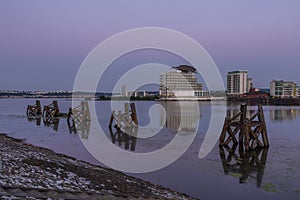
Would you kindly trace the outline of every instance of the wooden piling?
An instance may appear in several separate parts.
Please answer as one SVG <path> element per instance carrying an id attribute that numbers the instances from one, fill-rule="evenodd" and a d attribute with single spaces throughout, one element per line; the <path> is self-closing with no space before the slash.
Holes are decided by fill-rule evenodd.
<path id="1" fill-rule="evenodd" d="M 269 145 L 268 137 L 267 135 L 267 131 L 265 119 L 263 109 L 261 104 L 259 105 L 258 106 L 258 111 L 259 113 L 258 118 L 261 124 L 261 132 L 263 140 L 263 142 L 264 146 L 268 147 Z"/>
<path id="2" fill-rule="evenodd" d="M 54 112 L 54 116 L 58 117 L 59 115 L 60 117 L 60 113 L 57 100 L 54 100 L 53 103 Z"/>
<path id="3" fill-rule="evenodd" d="M 41 116 L 42 115 L 41 104 L 39 100 L 36 100 L 36 104 L 34 105 L 28 105 L 27 107 L 26 114 L 28 118 Z"/>
<path id="4" fill-rule="evenodd" d="M 131 117 L 135 124 L 138 125 L 138 121 L 137 117 L 136 108 L 134 103 L 130 103 L 131 111 Z"/>
<path id="5" fill-rule="evenodd" d="M 224 145 L 225 138 L 226 136 L 226 132 L 228 127 L 229 121 L 227 117 L 226 116 L 223 127 L 219 140 L 219 145 L 222 146 Z"/>
<path id="6" fill-rule="evenodd" d="M 71 128 L 70 132 L 80 133 L 82 138 L 85 139 L 89 138 L 88 137 L 91 123 L 91 118 L 89 109 L 88 102 L 84 101 L 82 101 L 79 106 L 73 108 L 69 108 L 69 111 L 67 116 L 68 124 L 70 124 L 69 128 L 70 127 Z"/>
<path id="7" fill-rule="evenodd" d="M 240 106 L 240 111 L 241 113 L 240 118 L 241 123 L 242 122 L 246 119 L 247 111 L 247 104 L 243 104 Z"/>
<path id="8" fill-rule="evenodd" d="M 112 128 L 112 124 L 114 119 L 114 114 L 112 112 L 109 123 L 109 128 L 111 129 Z"/>
<path id="9" fill-rule="evenodd" d="M 228 146 L 232 142 L 235 146 L 238 142 L 240 146 L 244 146 L 245 150 L 248 151 L 257 148 L 266 147 L 270 146 L 268 141 L 266 124 L 262 107 L 262 105 L 258 105 L 258 111 L 251 117 L 247 119 L 247 104 L 242 104 L 240 108 L 240 112 L 232 118 L 225 118 L 224 126 L 220 135 L 219 142 L 219 146 Z M 237 143 L 236 134 L 239 138 Z M 262 142 L 260 141 L 260 137 L 262 137 Z M 235 120 L 239 117 L 239 121 Z M 254 119 L 258 118 L 258 120 Z"/>

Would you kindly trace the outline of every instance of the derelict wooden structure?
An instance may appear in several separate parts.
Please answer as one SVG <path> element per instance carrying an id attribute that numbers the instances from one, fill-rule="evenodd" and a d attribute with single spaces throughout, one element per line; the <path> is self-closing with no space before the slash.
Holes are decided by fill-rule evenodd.
<path id="1" fill-rule="evenodd" d="M 109 124 L 109 128 L 113 128 L 112 127 L 114 121 L 115 123 L 114 127 L 117 129 L 121 129 L 122 128 L 124 129 L 139 125 L 138 124 L 138 122 L 137 115 L 135 105 L 134 103 L 130 103 L 130 111 L 129 108 L 129 103 L 125 103 L 124 106 L 124 108 L 125 112 L 123 113 L 120 111 L 117 112 L 113 111 L 110 118 Z"/>
<path id="2" fill-rule="evenodd" d="M 91 117 L 88 102 L 86 101 L 82 101 L 80 105 L 72 109 L 71 107 L 69 110 L 69 112 L 67 117 L 67 121 L 70 133 L 74 132 L 75 133 L 80 133 L 82 138 L 85 139 L 87 139 L 89 134 L 91 122 Z"/>
<path id="3" fill-rule="evenodd" d="M 111 115 L 109 123 L 109 128 L 111 137 L 113 144 L 117 143 L 120 147 L 124 141 L 124 145 L 125 150 L 135 151 L 136 142 L 138 131 L 138 122 L 136 110 L 135 105 L 134 103 L 125 103 L 124 106 L 124 112 L 123 114 L 120 110 L 116 113 L 114 110 Z M 113 132 L 112 128 L 114 127 L 117 131 Z"/>
<path id="4" fill-rule="evenodd" d="M 66 117 L 69 115 L 66 113 L 61 113 L 59 109 L 58 103 L 55 99 L 53 102 L 54 103 L 48 104 L 50 105 L 45 105 L 43 111 L 43 117 L 45 118 L 62 117 Z"/>
<path id="5" fill-rule="evenodd" d="M 240 108 L 240 112 L 232 118 L 225 118 L 224 124 L 219 140 L 219 146 L 228 146 L 232 142 L 234 146 L 238 144 L 243 147 L 244 147 L 246 151 L 255 149 L 256 148 L 261 148 L 268 147 L 269 143 L 267 134 L 267 130 L 262 105 L 258 105 L 258 110 L 252 117 L 248 118 L 246 117 L 247 109 L 247 104 L 242 104 Z"/>
<path id="6" fill-rule="evenodd" d="M 36 100 L 36 104 L 34 105 L 28 105 L 27 108 L 26 114 L 28 118 L 36 117 L 40 117 L 42 115 L 41 104 L 39 100 Z"/>

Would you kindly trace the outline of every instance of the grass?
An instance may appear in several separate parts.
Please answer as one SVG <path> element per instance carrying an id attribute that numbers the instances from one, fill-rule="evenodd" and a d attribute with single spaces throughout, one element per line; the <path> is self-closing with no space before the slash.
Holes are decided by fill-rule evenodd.
<path id="1" fill-rule="evenodd" d="M 269 192 L 273 192 L 273 193 L 277 192 L 276 187 L 274 184 L 270 183 L 267 183 L 263 185 L 262 188 L 264 191 Z"/>

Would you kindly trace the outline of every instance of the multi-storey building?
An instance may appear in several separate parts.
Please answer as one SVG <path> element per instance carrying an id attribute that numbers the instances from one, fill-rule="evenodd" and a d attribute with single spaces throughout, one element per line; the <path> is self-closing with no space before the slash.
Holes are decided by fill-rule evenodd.
<path id="1" fill-rule="evenodd" d="M 270 84 L 270 95 L 271 97 L 284 98 L 294 98 L 298 96 L 298 89 L 297 84 L 291 81 L 275 80 L 273 80 Z"/>
<path id="2" fill-rule="evenodd" d="M 173 67 L 171 71 L 164 73 L 160 75 L 160 98 L 166 100 L 171 100 L 175 99 L 180 100 L 180 99 L 185 100 L 210 100 L 210 96 L 208 91 L 204 91 L 201 83 L 198 83 L 196 76 L 195 78 L 196 71 L 197 70 L 193 67 L 185 65 L 181 65 L 177 67 Z"/>
<path id="3" fill-rule="evenodd" d="M 249 92 L 249 91 L 253 86 L 253 84 L 252 79 L 248 78 L 248 71 L 244 70 L 240 70 L 236 71 L 228 72 L 227 77 L 227 95 L 230 96 L 240 96 L 245 93 Z"/>

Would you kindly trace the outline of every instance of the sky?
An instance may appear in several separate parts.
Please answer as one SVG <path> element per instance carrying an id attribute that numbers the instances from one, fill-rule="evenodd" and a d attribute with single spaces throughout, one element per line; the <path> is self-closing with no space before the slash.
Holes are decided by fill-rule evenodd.
<path id="1" fill-rule="evenodd" d="M 101 42 L 113 35 L 129 29 L 144 27 L 160 27 L 172 29 L 179 31 L 191 37 L 203 46 L 215 62 L 225 81 L 227 71 L 245 69 L 249 71 L 249 76 L 253 78 L 254 86 L 260 88 L 268 88 L 271 79 L 279 79 L 290 80 L 300 84 L 300 21 L 300 0 L 229 0 L 225 1 L 219 0 L 191 0 L 187 1 L 181 0 L 100 0 L 28 0 L 24 1 L 12 0 L 0 0 L 0 90 L 72 90 L 75 77 L 80 65 L 92 49 Z M 153 54 L 146 51 L 136 59 L 131 54 L 123 63 L 117 62 L 112 68 L 119 72 L 126 72 L 132 63 L 150 62 L 149 55 Z M 182 60 L 168 55 L 155 53 L 154 62 L 161 62 L 171 65 L 179 65 Z M 107 72 L 107 77 L 119 77 L 116 71 Z M 111 85 L 109 78 L 103 84 Z M 141 61 L 141 57 L 146 59 Z"/>

